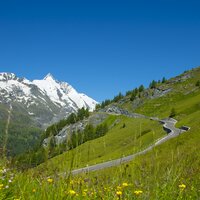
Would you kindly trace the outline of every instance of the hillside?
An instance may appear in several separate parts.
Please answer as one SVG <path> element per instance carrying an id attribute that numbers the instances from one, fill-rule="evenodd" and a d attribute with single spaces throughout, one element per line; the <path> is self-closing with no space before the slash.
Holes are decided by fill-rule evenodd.
<path id="1" fill-rule="evenodd" d="M 108 131 L 104 136 L 91 140 L 79 145 L 75 148 L 48 160 L 48 149 L 46 152 L 46 162 L 32 169 L 20 173 L 17 172 L 14 179 L 15 184 L 11 185 L 12 190 L 3 189 L 2 197 L 7 195 L 16 198 L 25 199 L 29 196 L 29 199 L 135 199 L 200 199 L 200 168 L 199 144 L 200 132 L 200 87 L 198 83 L 200 79 L 200 68 L 195 68 L 163 83 L 159 83 L 153 88 L 144 89 L 131 100 L 131 93 L 121 98 L 116 102 L 112 102 L 104 108 L 99 110 L 100 113 L 105 112 L 109 115 L 101 122 L 109 127 Z M 164 137 L 167 133 L 163 130 L 162 126 L 159 122 L 151 119 L 157 119 L 168 118 L 171 114 L 178 121 L 177 126 L 187 125 L 191 129 L 177 137 L 171 139 L 143 155 L 137 157 L 129 163 L 120 166 L 89 173 L 79 174 L 75 176 L 69 175 L 71 170 L 133 154 L 146 148 L 160 138 Z M 9 174 L 8 178 L 4 180 L 3 185 L 9 184 Z"/>
<path id="2" fill-rule="evenodd" d="M 18 155 L 34 148 L 40 143 L 41 132 L 47 127 L 53 123 L 57 122 L 62 119 L 68 117 L 72 113 L 76 112 L 83 107 L 91 111 L 94 109 L 97 102 L 84 94 L 78 92 L 68 83 L 56 81 L 50 73 L 41 80 L 35 80 L 31 81 L 25 78 L 20 78 L 12 73 L 0 73 L 0 137 L 0 148 L 2 148 L 6 139 L 7 145 L 7 155 L 12 156 Z M 9 109 L 10 105 L 12 108 L 10 115 L 10 123 L 8 127 L 8 136 L 5 133 Z"/>
<path id="3" fill-rule="evenodd" d="M 164 117 L 169 116 L 172 107 L 176 108 L 177 112 L 177 119 L 183 118 L 186 114 L 190 113 L 189 109 L 195 110 L 198 109 L 199 91 L 199 86 L 195 86 L 200 79 L 200 68 L 196 68 L 186 72 L 176 77 L 166 81 L 163 85 L 162 83 L 157 84 L 156 88 L 146 90 L 142 93 L 140 98 L 136 98 L 133 102 L 129 101 L 121 103 L 120 106 L 134 112 L 140 113 L 148 116 L 155 117 L 163 118 Z"/>

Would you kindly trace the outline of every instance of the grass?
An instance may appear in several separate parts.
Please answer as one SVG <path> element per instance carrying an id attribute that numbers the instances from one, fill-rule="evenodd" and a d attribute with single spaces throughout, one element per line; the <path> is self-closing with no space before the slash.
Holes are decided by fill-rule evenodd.
<path id="1" fill-rule="evenodd" d="M 199 88 L 194 86 L 195 82 L 200 79 L 200 69 L 191 71 L 192 78 L 185 81 L 176 83 L 169 86 L 175 89 L 166 96 L 161 98 L 145 100 L 144 104 L 137 109 L 138 112 L 151 116 L 167 117 L 172 107 L 176 108 L 177 114 L 174 118 L 178 119 L 177 127 L 184 125 L 191 127 L 189 131 L 182 134 L 181 135 L 166 142 L 143 155 L 137 157 L 132 161 L 126 164 L 94 172 L 73 176 L 69 175 L 63 176 L 58 173 L 83 166 L 93 164 L 131 154 L 138 151 L 152 143 L 156 139 L 165 135 L 161 125 L 156 122 L 145 119 L 134 119 L 123 116 L 109 116 L 106 121 L 110 128 L 109 132 L 103 137 L 88 142 L 70 151 L 51 159 L 34 169 L 23 172 L 14 171 L 14 169 L 5 171 L 6 166 L 5 162 L 0 161 L 0 199 L 41 200 L 55 200 L 71 199 L 75 200 L 90 199 L 118 199 L 167 200 L 177 200 L 200 199 L 200 145 L 199 147 L 200 137 L 200 95 Z M 131 103 L 127 103 L 123 106 L 131 107 Z"/>
<path id="2" fill-rule="evenodd" d="M 72 150 L 51 159 L 37 168 L 36 171 L 44 171 L 49 175 L 54 172 L 58 173 L 68 171 L 68 170 L 83 167 L 90 165 L 99 163 L 132 154 L 148 146 L 154 142 L 157 139 L 164 136 L 166 134 L 159 123 L 155 122 L 145 119 L 138 119 L 128 118 L 124 116 L 111 116 L 106 120 L 114 122 L 112 129 L 103 137 L 87 142 Z M 122 127 L 125 123 L 125 128 Z M 71 163 L 73 159 L 73 164 Z"/>
<path id="3" fill-rule="evenodd" d="M 135 109 L 133 109 L 133 104 L 131 101 L 127 102 L 123 105 L 120 105 L 124 108 L 129 110 L 130 111 L 143 114 L 152 117 L 156 117 L 163 118 L 170 115 L 170 111 L 173 107 L 177 109 L 178 114 L 185 114 L 185 115 L 190 113 L 190 109 L 199 109 L 200 90 L 199 92 L 200 88 L 195 86 L 197 80 L 200 80 L 200 68 L 196 68 L 195 70 L 189 72 L 191 78 L 185 80 L 180 82 L 172 83 L 172 81 L 176 79 L 171 79 L 169 83 L 161 84 L 160 85 L 161 88 L 170 89 L 168 88 L 172 89 L 172 91 L 166 95 L 159 98 L 149 99 L 151 98 L 142 98 L 143 103 Z M 185 75 L 184 74 L 180 76 L 180 77 Z"/>
<path id="4" fill-rule="evenodd" d="M 142 190 L 143 192 L 141 199 L 199 199 L 200 197 L 200 149 L 199 143 L 200 133 L 200 111 L 188 115 L 184 119 L 180 121 L 178 125 L 186 124 L 191 127 L 190 131 L 186 132 L 178 137 L 174 138 L 159 146 L 155 147 L 153 151 L 151 151 L 144 155 L 138 157 L 133 161 L 128 164 L 123 165 L 104 170 L 90 174 L 91 177 L 96 177 L 99 179 L 104 180 L 105 184 L 109 184 L 109 180 L 113 181 L 117 185 L 126 182 L 132 184 L 132 190 Z"/>
<path id="5" fill-rule="evenodd" d="M 179 122 L 179 125 L 187 123 L 188 126 L 192 127 L 191 130 L 161 145 L 156 147 L 151 151 L 138 157 L 129 163 L 95 172 L 73 176 L 58 176 L 57 172 L 52 173 L 50 180 L 45 173 L 43 173 L 42 168 L 37 168 L 24 173 L 17 173 L 14 184 L 15 184 L 14 191 L 13 191 L 17 198 L 24 199 L 50 199 L 129 199 L 158 200 L 163 199 L 163 200 L 184 199 L 198 199 L 200 196 L 200 157 L 199 153 L 200 149 L 199 145 L 200 129 L 199 125 L 200 121 L 200 111 L 196 111 L 198 112 L 192 113 Z M 146 129 L 143 134 L 149 134 L 148 130 Z M 119 127 L 125 121 L 121 120 Z M 59 160 L 61 165 L 64 160 Z M 57 168 L 58 164 L 54 163 Z M 194 120 L 197 116 L 198 118 Z"/>
<path id="6" fill-rule="evenodd" d="M 87 174 L 83 174 L 72 177 L 70 176 L 59 176 L 55 173 L 49 178 L 41 171 L 37 174 L 32 170 L 25 173 L 17 173 L 13 181 L 9 186 L 12 190 L 12 197 L 23 200 L 28 199 L 38 200 L 47 199 L 78 199 L 136 199 L 151 200 L 199 199 L 200 195 L 200 157 L 199 153 L 200 149 L 199 145 L 200 129 L 199 125 L 200 121 L 200 117 L 195 121 L 193 117 L 199 116 L 200 112 L 198 110 L 195 115 L 194 112 L 182 121 L 179 124 L 187 122 L 189 126 L 194 127 L 189 131 L 161 145 L 156 147 L 151 151 L 135 159 L 130 163 Z M 7 173 L 7 180 L 10 179 L 12 172 Z M 9 188 L 7 190 L 2 188 L 3 192 L 8 195 Z"/>
<path id="7" fill-rule="evenodd" d="M 86 176 L 84 179 L 74 179 L 71 177 L 62 177 L 58 176 L 58 173 L 89 164 L 93 164 L 107 160 L 113 159 L 136 152 L 152 143 L 155 140 L 165 135 L 161 125 L 159 123 L 144 119 L 138 119 L 128 118 L 124 116 L 109 116 L 106 121 L 112 128 L 104 137 L 88 142 L 68 152 L 49 160 L 44 164 L 34 169 L 24 172 L 18 172 L 9 170 L 5 173 L 0 174 L 0 176 L 4 177 L 4 181 L 0 182 L 2 193 L 1 198 L 20 199 L 72 199 L 76 198 L 83 199 L 99 199 L 102 194 L 98 193 L 97 190 L 98 184 L 94 185 L 95 178 L 88 181 Z M 107 194 L 111 199 L 117 195 L 115 193 L 111 194 L 109 191 L 113 188 L 111 187 L 105 188 Z M 50 174 L 53 178 L 51 179 L 47 178 Z M 71 193 L 76 189 L 76 195 Z M 4 171 L 3 163 L 2 165 L 1 170 Z M 80 184 L 86 184 L 83 188 Z M 78 189 L 80 194 L 78 195 Z"/>

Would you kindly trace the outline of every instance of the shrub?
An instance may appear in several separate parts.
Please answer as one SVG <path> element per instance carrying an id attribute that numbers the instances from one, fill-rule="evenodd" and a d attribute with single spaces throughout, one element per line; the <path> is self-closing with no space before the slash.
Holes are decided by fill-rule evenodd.
<path id="1" fill-rule="evenodd" d="M 200 81 L 198 80 L 195 85 L 195 86 L 200 87 Z"/>
<path id="2" fill-rule="evenodd" d="M 171 112 L 169 116 L 171 118 L 176 116 L 177 114 L 175 108 L 173 108 L 172 107 Z"/>

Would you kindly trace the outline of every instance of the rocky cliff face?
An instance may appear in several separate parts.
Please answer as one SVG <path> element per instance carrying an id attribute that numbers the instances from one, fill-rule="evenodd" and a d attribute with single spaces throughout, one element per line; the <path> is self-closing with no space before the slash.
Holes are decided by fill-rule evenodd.
<path id="1" fill-rule="evenodd" d="M 86 125 L 90 124 L 91 125 L 95 127 L 103 122 L 108 116 L 108 114 L 106 113 L 97 113 L 90 116 L 90 117 L 78 122 L 77 123 L 65 126 L 57 135 L 48 137 L 44 139 L 43 144 L 44 147 L 48 146 L 49 143 L 52 138 L 53 137 L 56 145 L 58 145 L 62 144 L 67 141 L 68 137 L 70 138 L 71 134 L 75 133 L 79 131 L 81 132 L 85 129 Z"/>

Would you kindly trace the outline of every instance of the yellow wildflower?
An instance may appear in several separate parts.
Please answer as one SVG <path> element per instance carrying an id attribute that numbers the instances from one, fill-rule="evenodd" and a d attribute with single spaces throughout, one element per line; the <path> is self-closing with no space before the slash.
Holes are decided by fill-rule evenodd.
<path id="1" fill-rule="evenodd" d="M 75 195 L 77 193 L 73 190 L 69 190 L 69 194 L 71 195 Z"/>
<path id="2" fill-rule="evenodd" d="M 182 191 L 183 190 L 186 188 L 186 185 L 184 184 L 180 184 L 179 187 Z"/>
<path id="3" fill-rule="evenodd" d="M 133 194 L 138 195 L 140 195 L 144 192 L 140 190 L 137 190 L 133 192 L 135 193 Z"/>
<path id="4" fill-rule="evenodd" d="M 116 192 L 117 196 L 121 196 L 122 195 L 122 191 L 118 191 Z"/>
<path id="5" fill-rule="evenodd" d="M 48 181 L 46 182 L 53 183 L 53 179 L 52 178 L 48 178 L 47 180 Z"/>
<path id="6" fill-rule="evenodd" d="M 33 189 L 32 192 L 35 193 L 36 191 L 36 189 Z"/>
<path id="7" fill-rule="evenodd" d="M 124 187 L 128 187 L 128 183 L 125 182 L 121 185 Z"/>

